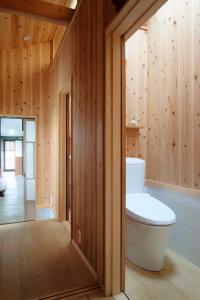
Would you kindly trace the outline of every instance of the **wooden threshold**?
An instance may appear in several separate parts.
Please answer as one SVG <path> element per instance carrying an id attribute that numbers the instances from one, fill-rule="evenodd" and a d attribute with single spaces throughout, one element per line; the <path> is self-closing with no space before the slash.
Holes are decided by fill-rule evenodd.
<path id="1" fill-rule="evenodd" d="M 43 297 L 32 299 L 35 300 L 54 300 L 58 299 L 79 297 L 85 295 L 87 295 L 93 293 L 97 291 L 99 291 L 102 289 L 98 286 L 100 285 L 91 285 L 91 286 L 79 288 L 77 289 L 73 289 L 69 291 L 65 291 L 58 293 L 53 294 Z"/>

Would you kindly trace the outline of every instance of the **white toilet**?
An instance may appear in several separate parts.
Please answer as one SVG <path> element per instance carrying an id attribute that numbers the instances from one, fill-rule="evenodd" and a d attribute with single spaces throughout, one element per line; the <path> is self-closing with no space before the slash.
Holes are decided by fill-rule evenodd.
<path id="1" fill-rule="evenodd" d="M 176 221 L 176 216 L 173 210 L 158 200 L 145 193 L 144 192 L 145 165 L 145 161 L 137 158 L 126 158 L 126 217 L 127 221 L 126 252 L 127 258 L 138 266 L 147 270 L 154 271 L 160 271 L 163 267 L 165 253 L 169 239 L 171 230 L 173 225 Z"/>

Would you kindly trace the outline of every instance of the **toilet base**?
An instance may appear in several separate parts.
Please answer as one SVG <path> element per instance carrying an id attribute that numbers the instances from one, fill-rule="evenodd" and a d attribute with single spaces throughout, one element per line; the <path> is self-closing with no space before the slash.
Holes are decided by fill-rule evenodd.
<path id="1" fill-rule="evenodd" d="M 135 221 L 127 217 L 126 222 L 126 255 L 128 259 L 138 266 L 146 270 L 153 271 L 159 271 L 163 268 L 166 249 L 167 247 L 171 231 L 173 225 L 165 226 L 154 226 L 141 223 Z"/>

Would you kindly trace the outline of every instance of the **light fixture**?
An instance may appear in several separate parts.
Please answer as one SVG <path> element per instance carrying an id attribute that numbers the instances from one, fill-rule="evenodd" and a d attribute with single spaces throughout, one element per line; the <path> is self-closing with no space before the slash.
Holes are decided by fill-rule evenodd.
<path id="1" fill-rule="evenodd" d="M 27 35 L 23 37 L 24 41 L 29 41 L 33 38 L 29 35 Z"/>

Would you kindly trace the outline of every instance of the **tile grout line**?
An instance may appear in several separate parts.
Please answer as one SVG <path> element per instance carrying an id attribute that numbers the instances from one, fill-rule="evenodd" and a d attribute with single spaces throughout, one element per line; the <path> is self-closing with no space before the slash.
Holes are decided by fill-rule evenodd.
<path id="1" fill-rule="evenodd" d="M 134 300 L 132 299 L 127 295 L 125 291 L 123 291 L 123 293 L 126 297 L 128 300 Z"/>

